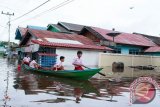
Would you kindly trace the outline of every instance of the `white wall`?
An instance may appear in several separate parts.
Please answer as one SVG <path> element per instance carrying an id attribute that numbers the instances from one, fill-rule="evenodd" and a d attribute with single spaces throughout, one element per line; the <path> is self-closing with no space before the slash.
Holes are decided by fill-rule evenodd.
<path id="1" fill-rule="evenodd" d="M 89 67 L 94 66 L 98 66 L 99 57 L 99 53 L 104 53 L 100 51 L 88 50 L 82 50 L 81 48 L 81 50 L 83 53 L 82 57 L 83 63 L 87 66 L 91 66 Z M 74 66 L 72 65 L 73 59 L 77 57 L 77 51 L 79 50 L 71 49 L 56 49 L 56 54 L 58 54 L 57 61 L 59 61 L 59 57 L 62 56 L 66 57 L 65 58 L 64 66 Z"/>
<path id="2" fill-rule="evenodd" d="M 125 66 L 137 66 L 141 65 L 148 66 L 146 65 L 160 66 L 160 57 L 158 56 L 141 55 L 129 55 L 115 54 L 101 53 L 99 57 L 99 66 L 103 67 L 106 66 L 112 66 L 112 63 L 115 62 L 123 62 Z"/>

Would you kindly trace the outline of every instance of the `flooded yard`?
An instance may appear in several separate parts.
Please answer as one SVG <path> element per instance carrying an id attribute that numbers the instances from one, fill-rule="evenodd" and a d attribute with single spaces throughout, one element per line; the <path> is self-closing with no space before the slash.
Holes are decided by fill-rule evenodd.
<path id="1" fill-rule="evenodd" d="M 127 107 L 131 106 L 136 107 L 159 107 L 160 101 L 160 94 L 159 90 L 156 90 L 156 94 L 153 100 L 146 104 L 131 104 L 130 102 L 131 98 L 130 93 L 130 86 L 133 81 L 137 78 L 141 76 L 149 76 L 153 78 L 159 85 L 160 81 L 160 71 L 159 67 L 154 70 L 139 70 L 126 67 L 125 68 L 124 72 L 112 72 L 112 68 L 108 67 L 104 68 L 102 72 L 107 75 L 106 77 L 96 74 L 91 80 L 87 81 L 78 81 L 60 78 L 53 77 L 44 75 L 30 73 L 22 70 L 20 71 L 17 70 L 17 61 L 13 60 L 8 62 L 7 59 L 0 58 L 0 87 L 0 107 L 51 107 L 55 106 L 60 107 L 113 107 Z"/>

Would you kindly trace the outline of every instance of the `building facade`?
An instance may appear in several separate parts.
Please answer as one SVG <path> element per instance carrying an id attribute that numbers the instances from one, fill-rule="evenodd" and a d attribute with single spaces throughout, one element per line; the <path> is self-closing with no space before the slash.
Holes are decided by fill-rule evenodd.
<path id="1" fill-rule="evenodd" d="M 93 43 L 92 40 L 89 39 L 81 35 L 73 34 L 58 33 L 44 30 L 42 30 L 28 29 L 26 35 L 24 35 L 24 37 L 21 41 L 19 45 L 21 48 L 21 53 L 31 53 L 31 58 L 36 57 L 36 58 L 40 65 L 44 66 L 45 67 L 50 67 L 54 65 L 59 59 L 60 56 L 65 56 L 65 61 L 64 65 L 67 66 L 72 66 L 73 58 L 77 57 L 76 56 L 76 52 L 80 49 L 83 53 L 83 59 L 84 63 L 88 66 L 96 66 L 98 65 L 99 53 L 103 53 L 105 51 L 110 52 L 113 50 L 110 48 L 102 46 L 98 46 Z"/>

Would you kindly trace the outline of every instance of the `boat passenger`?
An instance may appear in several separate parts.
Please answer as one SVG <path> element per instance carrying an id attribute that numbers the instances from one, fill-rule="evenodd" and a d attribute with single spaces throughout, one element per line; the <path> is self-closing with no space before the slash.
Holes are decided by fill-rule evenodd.
<path id="1" fill-rule="evenodd" d="M 35 58 L 30 62 L 29 66 L 32 68 L 34 68 L 38 69 L 40 67 L 36 61 L 35 62 L 36 59 Z"/>
<path id="2" fill-rule="evenodd" d="M 30 61 L 30 58 L 28 53 L 23 59 L 23 64 L 29 65 Z"/>
<path id="3" fill-rule="evenodd" d="M 53 70 L 57 71 L 58 70 L 64 70 L 63 62 L 64 62 L 65 57 L 64 56 L 60 56 L 60 62 L 58 62 L 58 63 L 54 65 Z"/>
<path id="4" fill-rule="evenodd" d="M 76 67 L 75 68 L 74 70 L 84 70 L 83 67 L 85 67 L 83 64 L 81 57 L 82 57 L 82 51 L 78 51 L 77 54 L 77 58 L 75 58 L 72 64 Z"/>

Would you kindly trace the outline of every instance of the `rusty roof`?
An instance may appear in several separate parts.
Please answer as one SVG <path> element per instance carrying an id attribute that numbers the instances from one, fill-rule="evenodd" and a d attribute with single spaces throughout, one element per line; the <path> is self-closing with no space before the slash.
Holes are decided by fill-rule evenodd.
<path id="1" fill-rule="evenodd" d="M 121 32 L 119 32 L 120 34 L 114 37 L 114 42 L 116 43 L 130 45 L 142 46 L 146 47 L 145 46 L 147 47 L 152 46 L 157 46 L 156 44 L 149 39 L 144 37 L 145 36 L 140 35 L 127 33 Z M 109 41 L 113 41 L 113 37 L 112 37 L 106 34 L 110 33 L 114 33 L 116 32 L 117 34 L 117 31 L 114 31 L 100 28 L 94 27 L 90 27 L 94 30 L 107 40 Z"/>
<path id="2" fill-rule="evenodd" d="M 90 45 L 76 44 L 62 43 L 57 43 L 45 41 L 33 40 L 32 41 L 32 42 L 38 44 L 42 46 L 56 47 L 65 48 L 74 48 L 78 49 L 76 48 L 80 49 L 84 49 L 99 50 L 106 51 L 106 50 L 110 51 L 114 50 L 113 49 L 106 47 L 102 46 Z"/>
<path id="3" fill-rule="evenodd" d="M 155 47 L 150 47 L 143 52 L 160 52 L 160 46 L 153 46 Z"/>
<path id="4" fill-rule="evenodd" d="M 151 40 L 155 43 L 160 46 L 160 37 L 148 35 L 139 33 L 134 32 L 133 34 L 138 34 L 143 36 Z"/>
<path id="5" fill-rule="evenodd" d="M 38 39 L 34 40 L 32 40 L 32 42 L 43 46 L 59 47 L 67 48 L 71 48 L 86 49 L 99 50 L 103 51 L 102 50 L 104 51 L 109 50 L 107 51 L 112 51 L 113 49 L 107 47 L 99 46 L 95 45 L 92 40 L 88 39 L 88 38 L 81 35 L 73 34 L 69 34 L 59 33 L 48 31 L 42 30 L 28 29 L 28 33 L 26 35 L 24 39 L 24 42 L 27 43 L 25 39 L 25 38 L 29 40 L 30 35 L 34 36 Z M 66 40 L 70 40 L 77 41 L 83 44 L 77 44 L 67 43 L 49 42 L 46 38 L 62 39 Z M 23 41 L 22 43 L 21 41 L 21 46 L 22 44 L 24 45 Z"/>
<path id="6" fill-rule="evenodd" d="M 44 37 L 45 38 L 49 38 L 62 39 L 71 40 L 78 41 L 83 44 L 90 45 L 94 45 L 93 41 L 89 39 L 88 38 L 81 35 L 73 34 L 58 33 L 49 31 L 41 30 L 37 30 L 29 29 L 28 32 L 38 38 L 40 38 L 44 40 L 45 41 Z"/>

